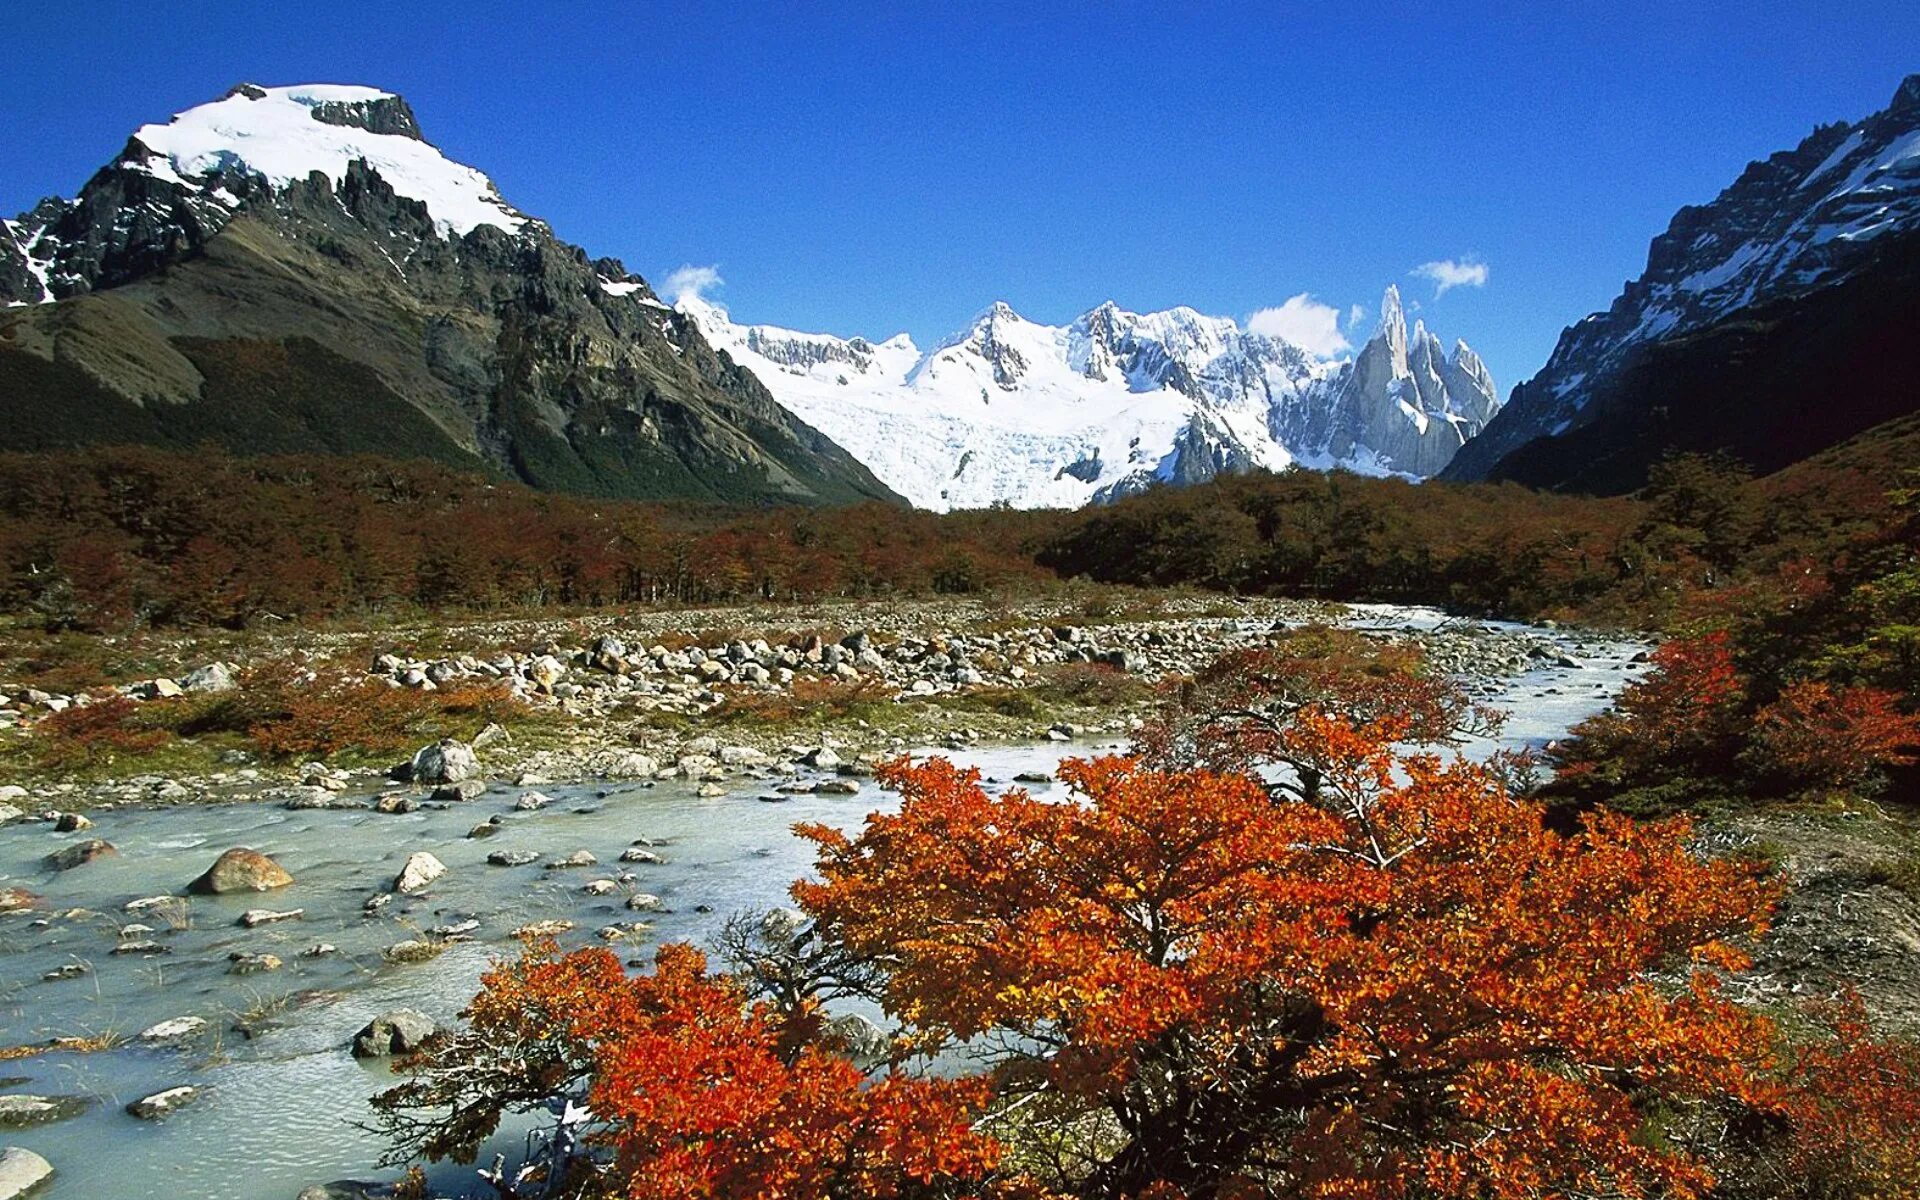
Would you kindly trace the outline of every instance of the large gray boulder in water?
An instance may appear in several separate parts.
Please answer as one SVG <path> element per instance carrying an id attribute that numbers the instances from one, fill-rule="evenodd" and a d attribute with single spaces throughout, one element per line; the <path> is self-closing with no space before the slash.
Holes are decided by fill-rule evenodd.
<path id="1" fill-rule="evenodd" d="M 352 1043 L 352 1054 L 358 1058 L 373 1058 L 410 1053 L 418 1049 L 439 1030 L 432 1017 L 412 1009 L 397 1009 L 377 1017 L 356 1033 Z"/>

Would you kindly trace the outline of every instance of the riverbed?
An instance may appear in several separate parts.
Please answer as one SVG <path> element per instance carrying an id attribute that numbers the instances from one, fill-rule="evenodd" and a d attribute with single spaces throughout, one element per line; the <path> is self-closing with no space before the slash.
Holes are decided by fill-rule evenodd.
<path id="1" fill-rule="evenodd" d="M 708 942 L 730 913 L 786 903 L 786 886 L 809 868 L 809 849 L 789 832 L 798 821 L 850 828 L 895 800 L 863 780 L 856 795 L 782 793 L 775 786 L 829 778 L 801 768 L 797 775 L 736 776 L 723 796 L 701 797 L 687 780 L 537 788 L 552 802 L 532 811 L 516 807 L 526 789 L 496 783 L 476 800 L 390 815 L 363 809 L 295 810 L 255 803 L 99 812 L 94 829 L 60 835 L 37 823 L 0 827 L 0 886 L 19 885 L 45 898 L 36 912 L 0 919 L 0 1046 L 110 1033 L 130 1039 L 109 1050 L 0 1061 L 4 1092 L 90 1097 L 90 1109 L 67 1122 L 0 1132 L 0 1144 L 25 1146 L 51 1160 L 58 1174 L 39 1195 L 52 1200 L 288 1200 L 311 1182 L 369 1176 L 382 1145 L 352 1123 L 367 1118 L 366 1098 L 393 1081 L 383 1062 L 354 1060 L 345 1049 L 354 1032 L 376 1015 L 404 1005 L 448 1021 L 461 1009 L 490 959 L 515 951 L 510 931 L 539 920 L 572 922 L 562 944 L 609 944 L 627 958 L 643 961 L 660 941 Z M 1499 738 L 1463 748 L 1476 756 L 1498 747 L 1539 747 L 1606 705 L 1641 670 L 1638 644 L 1562 634 L 1580 657 L 1478 685 L 1487 700 L 1511 714 Z M 178 894 L 223 851 L 240 845 L 271 854 L 296 882 L 271 894 L 207 897 L 131 915 L 124 906 L 138 899 Z M 1111 738 L 938 750 L 1000 782 L 1114 745 Z M 425 892 L 368 910 L 414 851 L 432 852 L 449 870 Z M 185 1083 L 203 1090 L 195 1103 L 160 1121 L 140 1121 L 122 1111 L 130 1100 Z M 58 874 L 41 865 L 48 852 L 89 837 L 109 840 L 119 853 Z M 1430 628 L 1444 619 L 1438 612 L 1358 607 L 1354 623 L 1381 628 Z M 156 1023 L 185 1015 L 206 1019 L 204 1032 L 178 1044 L 144 1045 L 133 1036 Z M 382 953 L 404 939 L 455 939 L 430 962 L 390 964 Z M 232 974 L 234 953 L 278 956 L 279 970 Z M 249 929 L 238 924 L 243 911 L 265 908 L 302 915 Z M 517 849 L 539 855 L 525 866 L 489 866 L 488 855 Z M 660 911 L 632 912 L 625 903 L 635 893 L 659 897 Z M 646 922 L 620 941 L 601 943 L 601 929 Z M 583 849 L 597 865 L 548 868 Z M 467 832 L 497 816 L 499 833 L 475 839 Z M 620 862 L 635 847 L 659 861 Z M 113 953 L 144 941 L 165 951 Z M 584 890 L 595 880 L 613 881 L 604 896 Z"/>

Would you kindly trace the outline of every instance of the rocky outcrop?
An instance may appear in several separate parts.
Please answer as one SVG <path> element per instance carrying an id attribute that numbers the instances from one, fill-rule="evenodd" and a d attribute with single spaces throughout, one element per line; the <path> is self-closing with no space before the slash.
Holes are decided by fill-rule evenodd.
<path id="1" fill-rule="evenodd" d="M 1906 361 L 1911 310 L 1920 286 L 1920 74 L 1904 81 L 1887 108 L 1856 123 L 1821 125 L 1796 147 L 1754 162 L 1710 203 L 1682 208 L 1650 247 L 1646 268 L 1610 305 L 1565 330 L 1543 370 L 1515 389 L 1507 406 L 1449 466 L 1445 477 L 1464 480 L 1499 478 L 1588 491 L 1629 491 L 1644 481 L 1647 466 L 1669 450 L 1727 451 L 1763 470 L 1774 469 L 1916 407 Z"/>
<path id="2" fill-rule="evenodd" d="M 1410 337 L 1397 288 L 1389 286 L 1382 299 L 1379 329 L 1329 387 L 1331 399 L 1320 406 L 1298 406 L 1282 414 L 1283 437 L 1320 448 L 1328 458 L 1418 477 L 1430 476 L 1444 469 L 1467 441 L 1478 434 L 1499 407 L 1492 379 L 1478 356 L 1462 341 L 1448 355 L 1422 321 L 1415 323 Z"/>

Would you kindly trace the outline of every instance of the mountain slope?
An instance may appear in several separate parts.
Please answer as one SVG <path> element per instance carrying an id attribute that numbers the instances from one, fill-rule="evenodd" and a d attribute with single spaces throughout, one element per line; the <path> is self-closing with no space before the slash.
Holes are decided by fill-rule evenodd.
<path id="1" fill-rule="evenodd" d="M 503 201 L 482 173 L 448 160 L 424 140 L 405 100 L 373 89 L 327 85 L 270 89 L 243 85 L 222 99 L 145 128 L 70 201 L 49 200 L 4 227 L 0 249 L 0 389 L 0 449 L 40 449 L 104 441 L 223 445 L 238 452 L 378 450 L 486 467 L 546 488 L 615 496 L 830 503 L 896 496 L 832 440 L 794 416 L 614 259 L 593 260 Z"/>
<path id="2" fill-rule="evenodd" d="M 755 373 L 782 403 L 836 439 L 916 505 L 940 510 L 1005 503 L 1020 507 L 1068 507 L 1129 494 L 1158 483 L 1188 484 L 1225 472 L 1305 466 L 1422 477 L 1438 471 L 1498 406 L 1492 379 L 1464 342 L 1451 355 L 1420 325 L 1409 338 L 1396 290 L 1389 288 L 1379 331 L 1352 363 L 1322 361 L 1284 341 L 1243 330 L 1232 320 L 1180 308 L 1140 315 L 1106 302 L 1064 326 L 1041 325 L 996 302 L 957 334 L 923 354 L 904 334 L 882 342 L 734 323 L 724 308 L 694 296 L 680 303 L 712 342 Z"/>
<path id="3" fill-rule="evenodd" d="M 1904 80 L 1888 108 L 1857 123 L 1821 126 L 1797 147 L 1753 164 L 1710 204 L 1682 209 L 1650 249 L 1647 268 L 1609 307 L 1565 331 L 1544 370 L 1516 388 L 1506 407 L 1444 472 L 1453 479 L 1509 478 L 1542 486 L 1618 492 L 1638 487 L 1650 462 L 1669 449 L 1726 450 L 1767 471 L 1920 405 L 1920 395 L 1903 364 L 1914 298 L 1916 239 L 1920 237 L 1920 74 Z"/>

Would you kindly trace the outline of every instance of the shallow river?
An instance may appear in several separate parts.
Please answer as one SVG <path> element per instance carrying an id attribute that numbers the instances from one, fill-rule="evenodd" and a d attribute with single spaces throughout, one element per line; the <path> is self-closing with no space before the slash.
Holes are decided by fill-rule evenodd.
<path id="1" fill-rule="evenodd" d="M 383 1064 L 356 1062 L 344 1046 L 370 1017 L 402 1005 L 450 1019 L 470 995 L 489 957 L 514 950 L 507 931 L 533 920 L 566 919 L 577 925 L 565 944 L 597 943 L 594 930 L 619 921 L 650 920 L 651 931 L 617 946 L 627 957 L 647 955 L 658 940 L 708 941 L 730 912 L 785 903 L 786 885 L 806 871 L 811 858 L 789 827 L 810 820 L 849 828 L 894 799 L 865 782 L 858 796 L 801 795 L 767 804 L 774 780 L 741 779 L 729 795 L 705 800 L 680 781 L 598 787 L 542 787 L 555 803 L 537 812 L 513 809 L 521 790 L 498 785 L 474 802 L 398 815 L 243 804 L 103 812 L 90 832 L 59 836 L 40 823 L 0 828 L 0 885 L 16 883 L 47 898 L 41 913 L 0 919 L 0 1046 L 109 1031 L 127 1036 L 178 1015 L 207 1018 L 206 1035 L 180 1046 L 157 1048 L 129 1042 L 101 1054 L 54 1054 L 0 1064 L 0 1091 L 93 1096 L 86 1114 L 58 1124 L 0 1132 L 0 1144 L 32 1148 L 57 1168 L 45 1200 L 288 1200 L 312 1182 L 370 1175 L 381 1144 L 350 1123 L 366 1116 L 365 1098 L 392 1081 Z M 1545 667 L 1505 682 L 1494 702 L 1513 714 L 1497 745 L 1537 747 L 1601 708 L 1640 669 L 1627 661 L 1641 647 L 1582 639 L 1583 666 Z M 178 892 L 231 845 L 268 852 L 296 877 L 293 886 L 266 895 L 192 898 L 186 928 L 122 911 L 132 899 Z M 942 752 L 1001 781 L 1104 747 L 1039 743 Z M 389 888 L 407 854 L 430 849 L 450 871 L 419 899 L 397 898 L 376 916 L 362 915 L 366 899 Z M 424 930 L 477 919 L 473 937 L 427 963 L 387 966 L 380 950 Z M 185 1082 L 205 1089 L 196 1104 L 155 1123 L 122 1112 L 128 1101 Z M 48 851 L 85 836 L 109 839 L 121 853 L 55 876 L 40 865 Z M 112 955 L 126 924 L 148 923 L 167 954 Z M 1439 614 L 1379 607 L 1355 613 L 1361 625 L 1432 626 Z M 242 976 L 227 973 L 233 951 L 269 951 L 285 961 L 280 971 Z M 304 909 L 302 918 L 244 930 L 236 922 L 245 909 Z M 581 885 L 629 870 L 638 877 L 618 895 L 590 897 Z M 618 864 L 620 852 L 641 837 L 656 843 L 659 865 Z M 625 890 L 657 894 L 670 912 L 635 914 L 623 908 Z M 513 868 L 486 865 L 488 853 L 511 849 L 539 851 L 540 862 Z M 541 864 L 583 848 L 598 858 L 600 867 L 548 871 Z M 498 813 L 506 829 L 488 840 L 466 839 L 468 829 Z M 88 973 L 49 982 L 42 977 L 68 964 L 86 964 Z M 319 942 L 337 949 L 324 957 L 300 956 Z M 240 1022 L 255 1030 L 251 1039 L 231 1031 Z M 435 1177 L 457 1186 L 459 1172 Z"/>

